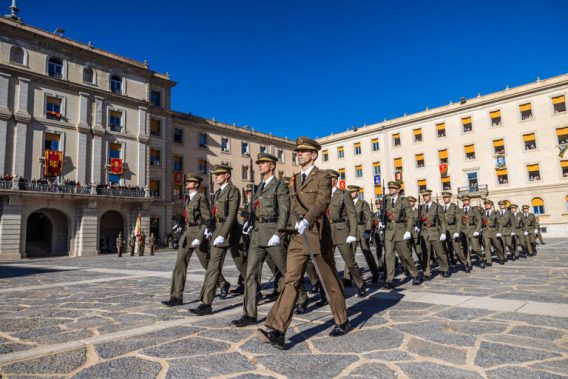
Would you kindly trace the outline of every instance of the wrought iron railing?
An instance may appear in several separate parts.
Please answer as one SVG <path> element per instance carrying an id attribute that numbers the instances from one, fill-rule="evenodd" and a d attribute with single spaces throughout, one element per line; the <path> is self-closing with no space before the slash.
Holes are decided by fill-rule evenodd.
<path id="1" fill-rule="evenodd" d="M 458 188 L 458 195 L 463 194 L 477 195 L 486 196 L 488 193 L 488 185 L 484 184 L 479 184 L 475 185 L 472 185 Z"/>
<path id="2" fill-rule="evenodd" d="M 146 190 L 139 188 L 114 188 L 86 186 L 66 185 L 61 185 L 53 183 L 23 182 L 16 182 L 17 186 L 20 191 L 30 191 L 35 192 L 58 193 L 94 195 L 125 197 L 133 197 L 144 198 L 146 194 Z M 0 180 L 0 189 L 13 189 L 13 181 Z"/>

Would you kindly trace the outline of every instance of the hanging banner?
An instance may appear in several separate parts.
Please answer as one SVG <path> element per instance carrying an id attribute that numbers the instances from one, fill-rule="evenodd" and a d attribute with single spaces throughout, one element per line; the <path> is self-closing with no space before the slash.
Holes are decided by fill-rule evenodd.
<path id="1" fill-rule="evenodd" d="M 344 180 L 340 180 L 339 183 L 339 189 L 344 190 L 346 189 L 346 181 Z"/>
<path id="2" fill-rule="evenodd" d="M 110 158 L 110 170 L 111 174 L 122 175 L 123 173 L 123 164 L 122 159 L 118 158 Z"/>
<path id="3" fill-rule="evenodd" d="M 566 152 L 568 149 L 568 144 L 561 144 L 563 145 L 559 145 L 559 152 L 558 156 L 563 159 Z"/>
<path id="4" fill-rule="evenodd" d="M 45 150 L 44 153 L 44 176 L 61 176 L 62 174 L 63 153 L 61 151 Z"/>
<path id="5" fill-rule="evenodd" d="M 174 177 L 174 184 L 178 185 L 183 183 L 183 176 L 182 172 L 178 171 L 177 171 L 173 173 Z"/>
<path id="6" fill-rule="evenodd" d="M 497 155 L 496 158 L 496 168 L 501 168 L 501 169 L 506 167 L 506 162 L 505 155 Z"/>
<path id="7" fill-rule="evenodd" d="M 401 182 L 402 182 L 403 178 L 403 174 L 402 171 L 396 171 L 394 175 L 396 181 Z"/>
<path id="8" fill-rule="evenodd" d="M 448 170 L 448 164 L 446 163 L 444 163 L 439 165 L 439 170 L 441 174 L 446 174 Z"/>

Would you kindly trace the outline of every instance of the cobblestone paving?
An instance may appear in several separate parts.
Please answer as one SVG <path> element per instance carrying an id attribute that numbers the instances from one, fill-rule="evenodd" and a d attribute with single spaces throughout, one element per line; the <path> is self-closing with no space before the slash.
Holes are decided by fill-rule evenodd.
<path id="1" fill-rule="evenodd" d="M 187 313 L 188 306 L 195 306 L 204 272 L 194 258 L 190 264 L 184 307 L 168 308 L 158 303 L 168 297 L 170 279 L 176 255 L 171 251 L 160 251 L 156 256 L 134 257 L 103 256 L 84 258 L 37 259 L 0 264 L 0 378 L 64 378 L 182 378 L 195 377 L 254 378 L 319 378 L 342 377 L 367 378 L 568 378 L 568 240 L 557 239 L 539 247 L 537 256 L 481 270 L 477 268 L 470 274 L 456 271 L 450 279 L 438 277 L 415 288 L 400 274 L 396 291 L 389 291 L 375 286 L 367 299 L 358 299 L 353 288 L 346 289 L 350 317 L 354 331 L 341 338 L 328 338 L 332 323 L 329 307 L 317 308 L 312 304 L 309 313 L 295 317 L 287 336 L 288 350 L 280 351 L 257 341 L 255 331 L 261 324 L 237 330 L 229 322 L 240 315 L 242 297 L 233 296 L 223 300 L 215 298 L 213 315 L 200 318 Z M 235 285 L 237 272 L 228 256 L 224 274 Z M 259 316 L 263 319 L 272 304 L 262 301 Z M 263 276 L 266 281 L 272 275 L 266 270 Z M 337 255 L 339 269 L 344 266 Z"/>

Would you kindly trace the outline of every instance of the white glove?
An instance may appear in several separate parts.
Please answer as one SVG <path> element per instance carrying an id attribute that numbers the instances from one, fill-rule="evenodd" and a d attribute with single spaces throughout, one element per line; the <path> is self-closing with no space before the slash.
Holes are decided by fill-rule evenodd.
<path id="1" fill-rule="evenodd" d="M 245 223 L 245 226 L 243 226 L 242 234 L 247 235 L 251 232 L 252 228 L 252 226 L 248 226 L 248 223 Z"/>
<path id="2" fill-rule="evenodd" d="M 309 223 L 307 220 L 303 219 L 300 221 L 296 222 L 295 227 L 299 234 L 303 234 L 309 227 Z"/>
<path id="3" fill-rule="evenodd" d="M 503 237 L 502 236 L 502 234 L 500 233 L 496 233 L 496 237 L 499 238 Z"/>
<path id="4" fill-rule="evenodd" d="M 276 234 L 274 234 L 270 239 L 268 242 L 268 246 L 276 246 L 280 244 L 280 237 Z"/>
<path id="5" fill-rule="evenodd" d="M 415 227 L 415 232 L 418 233 L 420 232 L 420 228 L 419 227 Z"/>
<path id="6" fill-rule="evenodd" d="M 529 234 L 526 230 L 524 233 L 525 236 L 529 235 Z"/>
<path id="7" fill-rule="evenodd" d="M 216 238 L 213 243 L 214 246 L 218 246 L 224 243 L 225 240 L 223 236 L 220 236 L 216 237 Z"/>
<path id="8" fill-rule="evenodd" d="M 191 246 L 195 248 L 200 246 L 201 242 L 199 239 L 194 239 L 191 244 Z"/>
<path id="9" fill-rule="evenodd" d="M 370 237 L 370 233 L 368 232 L 364 232 L 363 234 L 363 238 L 366 239 L 368 239 Z"/>
<path id="10" fill-rule="evenodd" d="M 243 230 L 246 230 L 248 227 L 249 226 L 249 222 L 247 220 L 243 226 Z"/>
<path id="11" fill-rule="evenodd" d="M 379 221 L 378 227 L 382 230 L 384 230 L 384 226 L 381 221 L 380 223 Z"/>
<path id="12" fill-rule="evenodd" d="M 460 236 L 460 234 L 458 233 L 454 233 L 452 237 L 454 239 L 458 239 Z"/>
<path id="13" fill-rule="evenodd" d="M 206 228 L 204 232 L 204 236 L 206 239 L 210 239 L 212 236 L 212 234 L 210 230 L 208 229 L 210 228 Z"/>
<path id="14" fill-rule="evenodd" d="M 537 234 L 539 233 L 539 230 L 537 229 L 535 229 L 534 233 Z"/>
<path id="15" fill-rule="evenodd" d="M 479 232 L 475 231 L 473 234 L 474 237 L 478 237 L 479 236 Z"/>
<path id="16" fill-rule="evenodd" d="M 517 233 L 513 232 L 512 231 L 511 236 L 515 236 L 516 234 Z"/>
<path id="17" fill-rule="evenodd" d="M 356 237 L 352 236 L 348 236 L 346 240 L 346 243 L 349 244 L 355 242 L 356 242 L 357 238 L 356 240 Z"/>
<path id="18" fill-rule="evenodd" d="M 443 232 L 440 236 L 440 241 L 445 241 L 446 239 L 446 234 L 444 233 Z"/>
<path id="19" fill-rule="evenodd" d="M 411 233 L 407 231 L 407 233 L 406 231 L 403 237 L 404 240 L 410 240 L 411 238 Z"/>

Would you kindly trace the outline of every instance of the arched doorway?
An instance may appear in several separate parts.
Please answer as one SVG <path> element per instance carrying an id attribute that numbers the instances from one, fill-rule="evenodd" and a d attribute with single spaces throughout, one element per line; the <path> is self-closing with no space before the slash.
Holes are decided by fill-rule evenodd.
<path id="1" fill-rule="evenodd" d="M 117 253 L 116 244 L 116 239 L 120 231 L 125 239 L 124 222 L 122 215 L 118 212 L 111 209 L 103 214 L 100 221 L 99 244 L 99 249 L 101 254 L 108 253 Z"/>
<path id="2" fill-rule="evenodd" d="M 31 213 L 27 220 L 26 231 L 26 258 L 34 258 L 56 256 L 64 256 L 69 254 L 68 221 L 66 215 L 59 211 L 54 209 L 41 209 Z"/>

